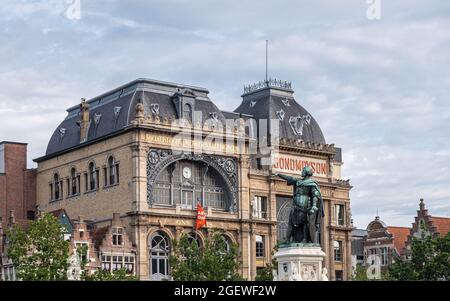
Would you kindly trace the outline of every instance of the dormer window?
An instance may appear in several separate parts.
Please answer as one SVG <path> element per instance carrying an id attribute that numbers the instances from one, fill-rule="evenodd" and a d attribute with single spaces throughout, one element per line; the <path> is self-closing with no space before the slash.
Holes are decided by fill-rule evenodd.
<path id="1" fill-rule="evenodd" d="M 192 108 L 191 104 L 185 103 L 183 107 L 183 118 L 191 123 L 192 123 Z"/>

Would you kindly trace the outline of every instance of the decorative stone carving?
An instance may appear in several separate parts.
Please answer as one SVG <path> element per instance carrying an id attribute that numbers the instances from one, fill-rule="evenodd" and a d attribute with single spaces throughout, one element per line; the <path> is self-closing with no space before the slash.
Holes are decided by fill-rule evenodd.
<path id="1" fill-rule="evenodd" d="M 326 254 L 319 248 L 321 247 L 312 246 L 308 244 L 300 244 L 287 248 L 280 248 L 274 256 L 278 264 L 278 274 L 274 274 L 274 280 L 281 281 L 328 281 L 327 272 L 323 265 Z"/>
<path id="2" fill-rule="evenodd" d="M 153 202 L 152 197 L 153 186 L 159 173 L 171 164 L 177 161 L 181 160 L 200 161 L 205 163 L 219 173 L 226 185 L 226 189 L 230 197 L 229 211 L 236 211 L 238 202 L 238 182 L 237 163 L 235 158 L 186 152 L 173 152 L 172 150 L 158 149 L 152 149 L 148 151 L 147 166 L 147 200 L 149 205 L 152 206 Z"/>
<path id="3" fill-rule="evenodd" d="M 159 115 L 160 113 L 160 109 L 159 104 L 155 103 L 150 105 L 152 114 L 155 115 Z"/>
<path id="4" fill-rule="evenodd" d="M 138 120 L 143 120 L 144 118 L 144 106 L 141 98 L 140 100 L 139 98 L 138 102 L 135 107 L 135 118 Z"/>
<path id="5" fill-rule="evenodd" d="M 284 98 L 281 100 L 284 105 L 286 106 L 290 106 L 289 99 L 288 98 Z"/>
<path id="6" fill-rule="evenodd" d="M 115 106 L 114 109 L 114 115 L 116 119 L 119 117 L 122 107 L 120 106 Z"/>
<path id="7" fill-rule="evenodd" d="M 293 131 L 295 135 L 300 136 L 304 135 L 303 134 L 303 130 L 306 123 L 308 126 L 311 122 L 311 117 L 308 113 L 307 115 L 300 116 L 291 116 L 289 120 L 289 122 Z"/>
<path id="8" fill-rule="evenodd" d="M 66 133 L 66 128 L 62 127 L 60 129 L 59 127 L 60 140 L 59 138 L 60 143 L 61 143 Z"/>
<path id="9" fill-rule="evenodd" d="M 281 109 L 280 110 L 276 112 L 277 117 L 282 121 L 283 121 L 285 116 L 285 112 Z"/>

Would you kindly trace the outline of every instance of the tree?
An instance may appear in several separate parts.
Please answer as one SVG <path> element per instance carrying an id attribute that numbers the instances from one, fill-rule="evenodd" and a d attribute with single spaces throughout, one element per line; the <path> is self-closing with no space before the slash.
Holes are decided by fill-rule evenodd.
<path id="1" fill-rule="evenodd" d="M 31 223 L 27 231 L 22 230 L 19 226 L 15 225 L 7 231 L 7 235 L 9 243 L 8 248 L 7 255 L 12 261 L 15 267 L 18 279 L 26 281 L 56 281 L 67 280 L 68 259 L 69 249 L 69 242 L 65 241 L 63 237 L 64 230 L 56 218 L 52 214 L 44 213 L 39 219 Z"/>
<path id="2" fill-rule="evenodd" d="M 278 265 L 276 259 L 275 260 L 274 255 L 278 250 L 278 246 L 275 246 L 275 247 L 272 252 L 272 261 L 265 266 L 264 268 L 257 270 L 257 274 L 255 278 L 255 281 L 273 281 L 273 270 L 277 271 L 278 269 Z"/>
<path id="3" fill-rule="evenodd" d="M 421 239 L 413 238 L 411 246 L 411 260 L 402 259 L 398 259 L 395 263 L 390 266 L 389 270 L 388 279 L 393 280 L 405 281 L 410 280 L 423 280 L 427 281 L 446 280 L 450 280 L 450 231 L 445 237 L 435 237 L 429 236 Z"/>
<path id="4" fill-rule="evenodd" d="M 112 272 L 100 269 L 96 271 L 91 275 L 87 274 L 89 273 L 84 273 L 82 277 L 82 280 L 89 281 L 134 281 L 138 280 L 136 276 L 128 274 L 126 268 L 121 268 L 123 269 L 116 270 Z"/>
<path id="5" fill-rule="evenodd" d="M 183 235 L 179 241 L 175 241 L 173 247 L 173 255 L 170 256 L 169 261 L 171 269 L 171 275 L 175 281 L 236 281 L 243 280 L 239 273 L 240 264 L 237 259 L 238 250 L 237 245 L 233 244 L 228 247 L 223 235 L 219 232 L 215 232 L 206 238 L 202 247 L 199 246 L 195 240 L 190 239 L 188 235 Z"/>
<path id="6" fill-rule="evenodd" d="M 90 274 L 86 268 L 87 262 L 86 257 L 88 250 L 87 245 L 83 245 L 78 247 L 76 251 L 79 258 L 83 258 L 80 263 L 81 271 L 82 271 L 81 276 L 81 281 L 134 281 L 138 280 L 136 276 L 128 273 L 127 269 L 123 268 L 118 270 L 115 270 L 111 272 L 106 270 L 100 269 L 96 270 L 94 273 Z"/>

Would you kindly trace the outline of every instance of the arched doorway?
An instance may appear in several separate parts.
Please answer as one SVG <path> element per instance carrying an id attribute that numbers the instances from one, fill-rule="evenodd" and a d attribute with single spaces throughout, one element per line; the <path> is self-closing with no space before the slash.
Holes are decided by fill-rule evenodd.
<path id="1" fill-rule="evenodd" d="M 150 279 L 155 281 L 168 280 L 170 279 L 169 272 L 169 262 L 170 248 L 169 239 L 165 233 L 161 231 L 156 231 L 149 239 L 149 255 Z"/>

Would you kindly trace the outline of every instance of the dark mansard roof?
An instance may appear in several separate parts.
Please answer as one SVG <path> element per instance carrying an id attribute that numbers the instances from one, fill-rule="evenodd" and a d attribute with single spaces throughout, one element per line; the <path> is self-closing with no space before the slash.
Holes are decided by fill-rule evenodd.
<path id="1" fill-rule="evenodd" d="M 290 82 L 286 88 L 286 84 L 280 86 L 279 82 L 263 82 L 257 89 L 249 90 L 242 96 L 243 100 L 241 104 L 234 112 L 251 115 L 257 120 L 265 119 L 267 120 L 274 119 L 279 121 L 279 138 L 300 139 L 306 142 L 326 144 L 324 136 L 319 125 L 309 112 L 299 104 L 296 101 L 293 96 L 294 91 L 290 87 Z"/>
<path id="2" fill-rule="evenodd" d="M 224 125 L 226 119 L 250 118 L 261 119 L 278 119 L 280 123 L 280 137 L 299 139 L 309 142 L 325 144 L 325 139 L 317 122 L 304 108 L 297 103 L 293 97 L 293 90 L 269 85 L 244 94 L 242 104 L 233 112 L 222 111 L 208 98 L 209 91 L 204 88 L 180 84 L 147 79 L 138 79 L 87 101 L 89 105 L 89 114 L 90 124 L 86 141 L 80 143 L 80 127 L 77 122 L 81 119 L 80 104 L 67 109 L 68 115 L 55 130 L 50 140 L 44 157 L 36 159 L 37 162 L 81 146 L 88 143 L 97 141 L 119 133 L 125 130 L 135 118 L 135 106 L 140 101 L 144 104 L 144 115 L 158 115 L 162 118 L 181 118 L 179 108 L 173 99 L 178 95 L 192 99 L 194 113 L 201 112 L 203 122 L 211 118 L 212 114 Z"/>

